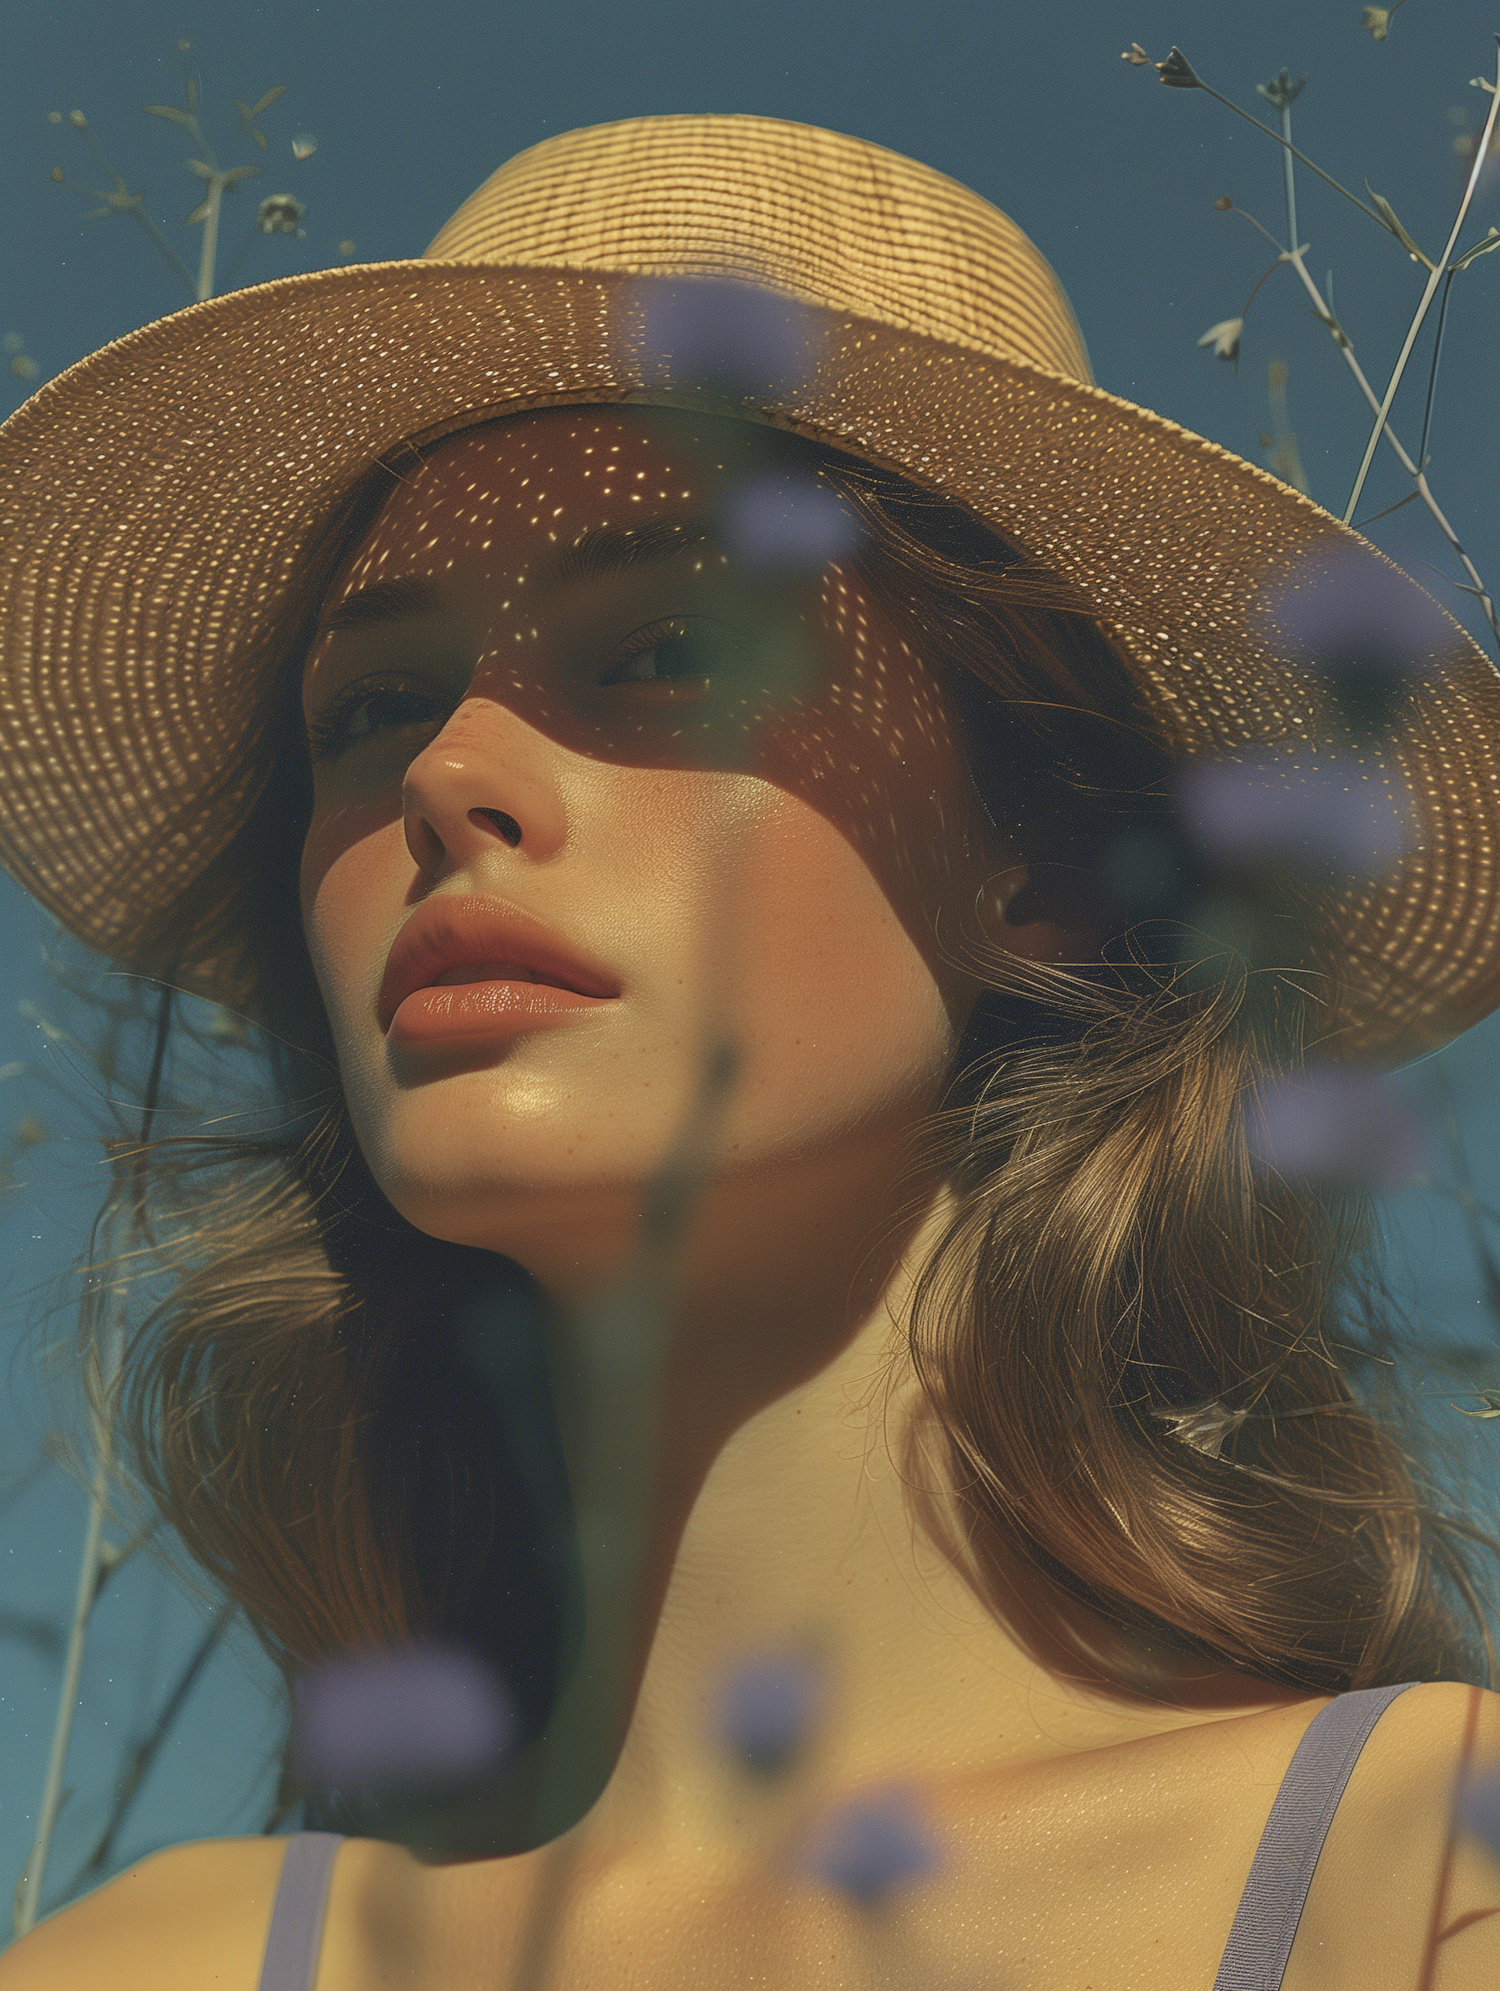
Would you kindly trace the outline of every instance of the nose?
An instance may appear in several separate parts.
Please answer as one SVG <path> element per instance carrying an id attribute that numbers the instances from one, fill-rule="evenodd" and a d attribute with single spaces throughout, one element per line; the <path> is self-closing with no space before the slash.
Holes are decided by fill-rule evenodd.
<path id="1" fill-rule="evenodd" d="M 413 861 L 431 882 L 471 867 L 486 865 L 502 850 L 514 850 L 528 862 L 543 862 L 560 851 L 567 837 L 567 816 L 557 779 L 558 747 L 513 713 L 490 699 L 466 698 L 439 733 L 408 766 L 403 785 L 404 833 Z"/>

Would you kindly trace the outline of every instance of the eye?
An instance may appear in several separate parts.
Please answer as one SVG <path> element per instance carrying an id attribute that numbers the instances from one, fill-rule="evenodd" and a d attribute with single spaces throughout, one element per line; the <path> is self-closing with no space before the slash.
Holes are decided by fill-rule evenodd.
<path id="1" fill-rule="evenodd" d="M 373 685 L 366 681 L 349 686 L 320 712 L 310 716 L 306 727 L 312 760 L 335 759 L 348 750 L 381 735 L 419 728 L 435 730 L 443 724 L 448 714 L 448 702 L 431 692 L 400 684 Z"/>
<path id="2" fill-rule="evenodd" d="M 672 617 L 655 622 L 634 633 L 622 647 L 623 661 L 613 666 L 601 681 L 605 685 L 669 685 L 702 687 L 705 680 L 721 674 L 736 660 L 734 649 L 722 625 L 700 617 Z"/>

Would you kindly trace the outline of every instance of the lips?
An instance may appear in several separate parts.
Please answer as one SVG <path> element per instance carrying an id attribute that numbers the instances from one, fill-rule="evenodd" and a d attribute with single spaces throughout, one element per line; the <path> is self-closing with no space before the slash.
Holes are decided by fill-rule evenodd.
<path id="1" fill-rule="evenodd" d="M 377 1009 L 381 1030 L 389 1032 L 393 1018 L 407 997 L 419 990 L 468 983 L 516 983 L 561 989 L 589 999 L 618 998 L 621 986 L 607 971 L 574 951 L 535 918 L 496 899 L 438 895 L 425 901 L 408 919 L 391 949 L 378 996 Z"/>

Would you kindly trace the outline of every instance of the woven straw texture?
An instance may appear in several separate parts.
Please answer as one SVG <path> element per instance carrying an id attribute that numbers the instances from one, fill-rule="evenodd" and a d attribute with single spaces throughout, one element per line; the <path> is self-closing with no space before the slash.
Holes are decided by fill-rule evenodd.
<path id="1" fill-rule="evenodd" d="M 312 550 L 357 482 L 408 444 L 525 407 L 611 401 L 703 405 L 695 381 L 676 378 L 656 339 L 653 280 L 703 272 L 754 280 L 780 291 L 808 358 L 798 377 L 750 384 L 734 411 L 835 445 L 965 503 L 1087 592 L 1180 753 L 1236 755 L 1267 741 L 1319 743 L 1327 720 L 1313 677 L 1266 626 L 1267 599 L 1306 578 L 1308 556 L 1358 546 L 1389 582 L 1399 572 L 1316 504 L 1220 447 L 1094 386 L 1073 312 L 1047 264 L 1011 221 L 945 176 L 856 139 L 755 117 L 632 119 L 551 139 L 506 164 L 446 224 L 423 259 L 319 272 L 231 293 L 158 321 L 84 360 L 27 400 L 0 430 L 0 858 L 71 931 L 124 963 L 140 962 L 138 935 L 192 883 L 240 826 L 266 771 L 242 749 L 271 677 L 291 667 Z M 1420 834 L 1388 873 L 1348 888 L 1333 909 L 1327 947 L 1344 1047 L 1406 1056 L 1443 1041 L 1500 1003 L 1499 675 L 1458 625 L 1401 575 L 1439 633 L 1409 723 L 1370 782 L 1399 769 L 1417 804 Z M 181 979 L 212 989 L 212 966 L 187 961 Z"/>

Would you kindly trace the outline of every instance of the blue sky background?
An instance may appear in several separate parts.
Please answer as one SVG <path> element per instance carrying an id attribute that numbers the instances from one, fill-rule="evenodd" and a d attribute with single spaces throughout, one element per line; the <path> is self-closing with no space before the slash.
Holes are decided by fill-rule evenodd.
<path id="1" fill-rule="evenodd" d="M 1348 187 L 1384 194 L 1429 253 L 1444 242 L 1463 177 L 1454 139 L 1481 123 L 1486 100 L 1468 79 L 1495 71 L 1500 4 L 1409 0 L 1381 45 L 1359 27 L 1359 4 L 935 0 L 907 9 L 856 0 L 757 0 L 752 8 L 613 3 L 240 6 L 11 3 L 0 83 L 0 182 L 7 192 L 7 254 L 0 262 L 0 414 L 83 354 L 186 301 L 170 268 L 129 221 L 82 219 L 91 201 L 50 178 L 104 185 L 85 140 L 47 114 L 83 109 L 111 160 L 190 261 L 197 235 L 182 224 L 199 197 L 176 127 L 141 114 L 147 102 L 182 103 L 182 37 L 202 77 L 204 117 L 222 157 L 261 164 L 226 208 L 226 261 L 268 193 L 306 202 L 305 239 L 252 236 L 235 283 L 336 263 L 347 239 L 359 261 L 418 255 L 449 213 L 504 159 L 545 135 L 643 112 L 751 112 L 827 125 L 911 154 L 966 182 L 1014 216 L 1052 261 L 1075 304 L 1099 383 L 1263 463 L 1269 360 L 1288 363 L 1290 416 L 1314 497 L 1341 513 L 1369 426 L 1363 403 L 1290 272 L 1280 270 L 1251 307 L 1238 372 L 1195 345 L 1211 323 L 1238 315 L 1272 253 L 1242 218 L 1213 210 L 1222 193 L 1284 235 L 1280 151 L 1201 93 L 1170 91 L 1119 56 L 1135 40 L 1155 59 L 1178 41 L 1203 77 L 1258 117 L 1274 116 L 1254 91 L 1284 65 L 1311 78 L 1293 113 L 1297 142 Z M 35 1115 L 49 1136 L 17 1159 L 19 1185 L 0 1204 L 0 1503 L 0 1662 L 0 1901 L 28 1848 L 57 1696 L 56 1634 L 69 1610 L 85 1502 L 58 1470 L 19 1480 L 51 1422 L 39 1351 L 69 1320 L 43 1312 L 51 1286 L 83 1248 L 100 1174 L 86 1069 L 34 1022 L 57 1008 L 41 959 L 48 923 L 0 877 L 0 1073 L 0 1140 Z M 97 1612 L 48 1898 L 72 1873 L 103 1818 L 116 1769 L 198 1634 L 202 1611 L 142 1561 L 123 1570 Z M 211 1662 L 148 1782 L 111 1863 L 182 1839 L 261 1829 L 279 1716 L 264 1663 L 233 1647 Z M 1457 279 L 1432 436 L 1431 482 L 1491 585 L 1500 582 L 1495 366 L 1500 254 Z M 1372 378 L 1383 384 L 1425 277 L 1392 240 L 1310 175 L 1300 175 L 1299 229 Z M 1387 1204 L 1393 1279 L 1434 1332 L 1486 1339 L 1478 1281 L 1451 1203 L 1419 1188 Z M 1482 1026 L 1444 1054 L 1481 1197 L 1500 1205 L 1500 1027 Z M 1461 619 L 1483 632 L 1440 537 L 1414 504 L 1369 530 Z M 233 106 L 283 82 L 291 87 L 263 117 L 267 154 L 239 136 Z M 1360 510 L 1369 515 L 1403 494 L 1394 461 L 1379 455 Z M 1396 427 L 1415 449 L 1426 365 L 1418 366 L 1396 407 Z M 1500 220 L 1500 186 L 1474 207 L 1465 242 Z M 1488 1463 L 1492 1426 L 1467 1428 Z M 306 132 L 318 149 L 299 162 L 290 141 Z M 7 369 L 17 355 L 39 369 L 30 383 Z"/>

